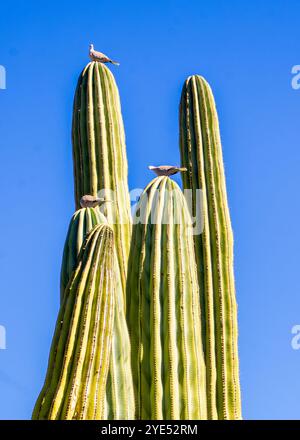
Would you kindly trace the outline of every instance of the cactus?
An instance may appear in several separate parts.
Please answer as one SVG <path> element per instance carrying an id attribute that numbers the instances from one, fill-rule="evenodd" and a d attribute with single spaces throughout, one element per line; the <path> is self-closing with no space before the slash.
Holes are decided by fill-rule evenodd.
<path id="1" fill-rule="evenodd" d="M 96 195 L 100 190 L 104 190 L 107 197 L 115 202 L 107 204 L 105 214 L 109 223 L 114 230 L 115 242 L 120 269 L 123 291 L 125 293 L 127 268 L 131 231 L 131 221 L 130 204 L 127 177 L 127 162 L 124 131 L 118 90 L 113 76 L 107 67 L 100 63 L 90 62 L 84 69 L 79 78 L 74 100 L 72 132 L 74 171 L 76 209 L 80 207 L 79 202 L 81 197 L 86 194 Z"/>
<path id="2" fill-rule="evenodd" d="M 198 270 L 202 319 L 205 324 L 203 339 L 205 351 L 207 387 L 207 399 L 208 419 L 241 419 L 241 412 L 237 336 L 237 308 L 235 294 L 233 266 L 233 239 L 227 200 L 218 118 L 212 92 L 207 82 L 201 76 L 192 76 L 186 80 L 182 93 L 180 107 L 180 146 L 182 166 L 187 167 L 187 172 L 182 174 L 184 189 L 193 189 L 193 215 L 196 215 L 196 205 L 199 201 L 196 189 L 202 190 L 203 233 L 194 237 L 195 251 Z"/>
<path id="3" fill-rule="evenodd" d="M 80 252 L 78 264 L 67 286 L 59 313 L 52 344 L 45 383 L 35 406 L 33 414 L 33 419 L 103 419 L 105 415 L 105 394 L 110 357 L 114 315 L 114 298 L 115 292 L 113 246 L 113 231 L 106 225 L 97 225 L 91 232 L 86 239 Z"/>
<path id="4" fill-rule="evenodd" d="M 199 295 L 190 216 L 182 193 L 177 184 L 168 177 L 156 177 L 146 188 L 141 196 L 138 208 L 135 215 L 131 249 L 129 261 L 127 299 L 128 303 L 127 314 L 132 347 L 132 366 L 136 403 L 136 417 L 140 419 L 206 419 L 205 369 L 201 336 Z"/>
<path id="5" fill-rule="evenodd" d="M 130 361 L 130 344 L 124 309 L 123 293 L 117 259 L 114 249 L 115 267 L 115 271 L 114 276 L 116 284 L 115 293 L 115 314 L 110 365 L 107 382 L 106 392 L 105 413 L 105 419 L 132 419 L 134 416 L 134 400 L 132 378 Z M 77 266 L 79 253 L 87 234 L 93 229 L 95 225 L 106 223 L 106 218 L 101 214 L 99 206 L 96 208 L 84 208 L 76 211 L 71 220 L 64 248 L 61 275 L 61 292 L 65 291 L 65 287 L 68 283 L 71 275 Z"/>

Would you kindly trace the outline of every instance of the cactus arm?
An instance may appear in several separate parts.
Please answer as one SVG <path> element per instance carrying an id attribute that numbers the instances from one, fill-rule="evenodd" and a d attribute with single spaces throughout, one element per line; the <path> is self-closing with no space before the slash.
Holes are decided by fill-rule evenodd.
<path id="1" fill-rule="evenodd" d="M 182 174 L 183 184 L 185 189 L 202 189 L 202 212 L 203 230 L 201 234 L 194 236 L 196 261 L 198 269 L 200 289 L 203 293 L 200 297 L 201 308 L 202 312 L 202 321 L 205 325 L 203 342 L 206 355 L 207 403 L 208 419 L 214 419 L 218 418 L 217 411 L 217 398 L 216 385 L 217 381 L 216 366 L 215 339 L 215 333 L 212 265 L 207 263 L 211 261 L 210 229 L 208 217 L 207 194 L 202 143 L 200 116 L 199 113 L 199 103 L 194 88 L 193 90 L 194 94 L 182 92 L 180 111 L 180 118 L 181 156 L 182 164 L 187 167 L 187 172 Z M 193 216 L 196 216 L 195 194 L 193 194 Z M 194 82 L 191 83 L 187 80 L 185 87 L 195 88 Z M 195 143 L 200 148 L 194 148 Z M 203 277 L 201 274 L 200 267 L 203 272 Z"/>
<path id="2" fill-rule="evenodd" d="M 118 262 L 115 249 L 114 248 L 115 270 L 115 311 L 114 326 L 112 342 L 110 365 L 107 382 L 106 393 L 106 399 L 104 409 L 105 419 L 133 419 L 135 411 L 133 388 L 131 370 L 130 344 L 126 320 L 122 286 Z M 88 233 L 98 224 L 107 224 L 107 220 L 101 213 L 99 208 L 85 208 L 76 211 L 71 220 L 66 240 L 64 249 L 61 273 L 62 282 L 62 298 L 66 292 L 65 287 L 68 283 L 78 263 L 78 257 L 84 241 Z"/>
<path id="3" fill-rule="evenodd" d="M 108 372 L 112 337 L 114 310 L 114 301 L 112 232 L 108 226 L 100 225 L 95 227 L 87 238 L 79 257 L 80 261 L 69 283 L 58 318 L 50 355 L 46 381 L 33 413 L 33 418 L 48 419 L 70 419 L 85 418 L 93 413 L 88 409 L 91 402 L 97 401 L 99 418 L 103 417 L 106 380 Z M 96 395 L 90 395 L 87 400 L 86 388 L 93 389 L 91 382 L 96 380 L 100 381 Z M 93 370 L 93 374 L 87 373 Z"/>
<path id="4" fill-rule="evenodd" d="M 180 110 L 180 139 L 182 166 L 187 167 L 188 171 L 182 175 L 184 188 L 202 189 L 202 211 L 204 228 L 202 234 L 194 239 L 200 289 L 203 293 L 201 297 L 201 304 L 205 317 L 205 352 L 207 372 L 208 417 L 212 419 L 241 419 L 237 336 L 237 316 L 233 269 L 233 242 L 227 198 L 218 120 L 213 97 L 210 87 L 202 77 L 192 76 L 186 81 L 182 94 Z M 194 192 L 193 208 L 195 213 L 196 193 Z"/>
<path id="5" fill-rule="evenodd" d="M 187 232 L 186 225 L 189 215 L 187 208 L 183 202 L 183 196 L 178 186 L 167 177 L 158 177 L 152 181 L 144 191 L 140 199 L 137 217 L 144 210 L 144 218 L 134 226 L 131 253 L 129 263 L 128 296 L 128 318 L 132 347 L 132 365 L 137 411 L 137 418 L 148 419 L 179 419 L 206 418 L 205 369 L 202 349 L 199 296 L 193 243 L 191 231 Z M 167 224 L 174 219 L 179 219 L 178 225 L 174 222 Z"/>
<path id="6" fill-rule="evenodd" d="M 114 77 L 107 67 L 100 63 L 92 62 L 86 66 L 79 78 L 73 106 L 74 111 L 72 129 L 76 207 L 79 208 L 80 197 L 85 194 L 97 195 L 100 190 L 108 191 L 107 197 L 112 198 L 114 202 L 106 205 L 105 214 L 114 231 L 115 241 L 123 289 L 125 293 L 127 266 L 131 234 L 131 218 L 129 194 L 127 180 L 127 163 L 124 130 L 119 96 Z"/>
<path id="7" fill-rule="evenodd" d="M 77 339 L 75 356 L 72 367 L 71 379 L 67 390 L 68 399 L 66 399 L 62 410 L 62 416 L 67 419 L 72 418 L 74 414 L 78 414 L 79 419 L 86 416 L 87 390 L 89 386 L 89 377 L 88 370 L 93 369 L 95 356 L 95 344 L 102 348 L 103 352 L 99 350 L 99 376 L 100 384 L 98 392 L 102 397 L 100 400 L 100 412 L 102 419 L 104 405 L 105 387 L 108 370 L 110 347 L 107 351 L 106 340 L 107 334 L 112 340 L 112 326 L 109 324 L 112 322 L 113 310 L 111 303 L 111 296 L 96 297 L 96 302 L 91 294 L 95 288 L 98 265 L 105 264 L 104 260 L 98 257 L 105 252 L 112 254 L 112 246 L 107 247 L 109 243 L 105 242 L 96 250 L 97 254 L 93 262 L 86 284 L 90 286 L 84 310 L 82 310 L 83 318 L 80 322 L 79 334 L 81 337 Z M 110 261 L 108 273 L 100 273 L 100 277 L 99 281 L 104 287 L 105 291 L 112 290 L 112 261 Z M 109 313 L 109 318 L 106 313 L 99 317 L 99 310 L 107 310 L 107 304 L 110 304 Z M 106 374 L 101 374 L 101 369 L 104 365 L 107 370 Z M 101 332 L 97 329 L 101 327 Z M 106 248 L 105 251 L 101 247 Z M 110 259 L 112 260 L 111 254 Z"/>

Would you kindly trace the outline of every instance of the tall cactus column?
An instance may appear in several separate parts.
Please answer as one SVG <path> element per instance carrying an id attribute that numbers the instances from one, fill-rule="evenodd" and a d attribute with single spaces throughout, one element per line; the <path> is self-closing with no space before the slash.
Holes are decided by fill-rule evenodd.
<path id="1" fill-rule="evenodd" d="M 114 230 L 115 242 L 120 269 L 123 288 L 125 292 L 127 264 L 130 244 L 131 228 L 131 221 L 130 204 L 127 177 L 127 162 L 124 130 L 118 90 L 113 76 L 109 69 L 101 63 L 91 62 L 85 68 L 79 78 L 74 100 L 72 132 L 75 190 L 76 209 L 80 207 L 79 202 L 81 197 L 86 194 L 97 195 L 98 191 L 103 190 L 108 191 L 107 198 L 113 199 L 113 203 L 106 204 L 105 216 Z"/>
<path id="2" fill-rule="evenodd" d="M 199 235 L 195 235 L 194 239 L 200 289 L 201 306 L 205 328 L 203 340 L 205 349 L 207 388 L 207 400 L 208 418 L 213 419 L 241 419 L 241 410 L 239 376 L 237 317 L 233 267 L 233 238 L 227 200 L 224 170 L 218 120 L 214 99 L 208 83 L 201 76 L 192 76 L 187 79 L 182 92 L 180 108 L 180 145 L 182 165 L 187 168 L 187 172 L 182 174 L 184 189 L 193 189 L 193 215 L 196 215 L 196 205 L 199 201 L 197 189 L 202 190 L 202 198 L 203 232 Z"/>
<path id="3" fill-rule="evenodd" d="M 77 210 L 73 215 L 70 223 L 64 247 L 61 269 L 60 289 L 61 293 L 61 303 L 63 299 L 67 285 L 78 263 L 78 258 L 84 241 L 91 230 L 97 225 L 107 223 L 106 219 L 100 211 L 99 207 L 94 208 L 85 208 Z"/>
<path id="4" fill-rule="evenodd" d="M 132 366 L 137 412 L 136 417 L 140 419 L 206 419 L 205 370 L 201 337 L 199 295 L 190 216 L 181 191 L 177 184 L 167 177 L 158 177 L 150 183 L 141 196 L 134 220 L 134 224 L 128 275 L 128 323 L 132 347 Z"/>
<path id="5" fill-rule="evenodd" d="M 130 344 L 126 320 L 121 280 L 115 248 L 112 248 L 115 262 L 113 276 L 115 280 L 115 310 L 110 363 L 106 387 L 105 418 L 114 420 L 121 419 L 133 419 L 135 412 L 130 353 Z M 107 224 L 107 220 L 101 213 L 99 207 L 94 208 L 84 208 L 76 211 L 72 217 L 66 239 L 64 248 L 61 272 L 61 285 L 62 301 L 67 290 L 66 288 L 72 275 L 78 264 L 78 260 L 82 246 L 88 234 L 92 231 L 94 227 L 100 224 Z"/>
<path id="6" fill-rule="evenodd" d="M 67 286 L 57 321 L 50 354 L 48 368 L 45 383 L 33 411 L 33 419 L 105 419 L 106 388 L 113 334 L 115 293 L 113 246 L 113 231 L 106 225 L 97 225 L 91 232 L 83 245 L 79 258 L 78 264 Z"/>

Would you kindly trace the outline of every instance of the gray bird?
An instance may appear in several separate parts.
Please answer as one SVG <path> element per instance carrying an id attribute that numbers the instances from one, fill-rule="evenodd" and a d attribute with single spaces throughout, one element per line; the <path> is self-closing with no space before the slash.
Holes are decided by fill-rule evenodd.
<path id="1" fill-rule="evenodd" d="M 182 167 L 167 165 L 162 165 L 160 166 L 148 166 L 149 169 L 153 171 L 158 176 L 168 176 L 173 175 L 181 171 L 182 172 L 187 171 L 187 169 Z"/>
<path id="2" fill-rule="evenodd" d="M 100 205 L 105 202 L 110 202 L 110 200 L 107 200 L 103 198 L 99 198 L 96 196 L 89 195 L 85 195 L 81 198 L 80 203 L 80 204 L 82 208 L 95 207 Z"/>
<path id="3" fill-rule="evenodd" d="M 104 54 L 98 51 L 94 50 L 94 45 L 92 44 L 90 44 L 89 49 L 89 56 L 92 61 L 94 61 L 104 63 L 111 63 L 118 66 L 120 64 L 117 62 L 112 60 Z"/>

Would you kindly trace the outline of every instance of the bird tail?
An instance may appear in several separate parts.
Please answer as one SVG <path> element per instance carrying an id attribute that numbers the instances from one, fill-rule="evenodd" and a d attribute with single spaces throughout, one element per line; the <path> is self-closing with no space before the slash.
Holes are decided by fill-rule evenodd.
<path id="1" fill-rule="evenodd" d="M 111 60 L 110 59 L 110 63 L 112 63 L 114 65 L 119 66 L 120 64 L 121 63 Z"/>

